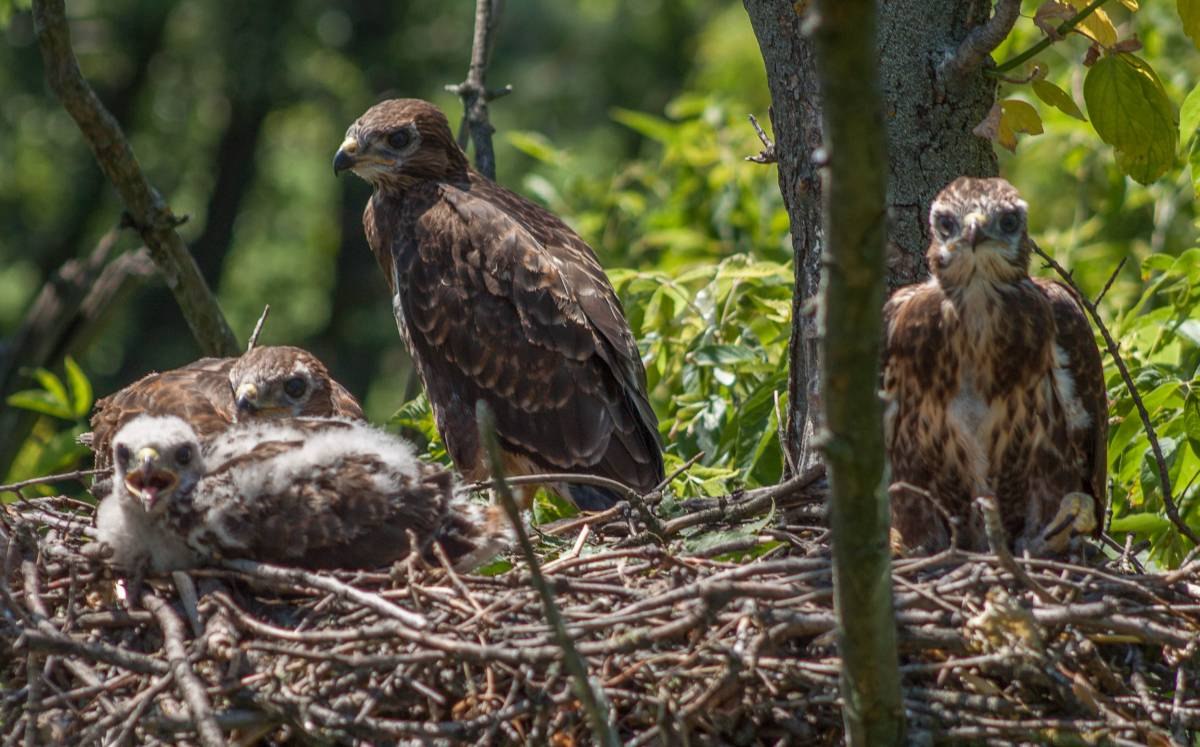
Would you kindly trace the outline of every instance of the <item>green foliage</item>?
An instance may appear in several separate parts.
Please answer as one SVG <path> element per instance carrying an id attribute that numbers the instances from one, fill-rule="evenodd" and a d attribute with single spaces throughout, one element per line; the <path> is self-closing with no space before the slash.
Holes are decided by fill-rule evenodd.
<path id="1" fill-rule="evenodd" d="M 1150 183 L 1164 174 L 1174 163 L 1178 132 L 1174 108 L 1153 69 L 1143 60 L 1131 54 L 1125 53 L 1103 57 L 1094 64 L 1085 79 L 1084 96 L 1093 125 L 1103 141 L 1114 147 L 1118 166 L 1127 174 L 1142 184 Z"/>
<path id="2" fill-rule="evenodd" d="M 41 388 L 18 391 L 9 396 L 7 405 L 41 414 L 31 435 L 23 445 L 10 472 L 9 478 L 20 477 L 43 476 L 75 467 L 89 451 L 76 440 L 86 429 L 86 420 L 93 406 L 93 390 L 89 378 L 69 355 L 64 361 L 65 380 L 47 369 L 39 368 L 29 372 Z"/>

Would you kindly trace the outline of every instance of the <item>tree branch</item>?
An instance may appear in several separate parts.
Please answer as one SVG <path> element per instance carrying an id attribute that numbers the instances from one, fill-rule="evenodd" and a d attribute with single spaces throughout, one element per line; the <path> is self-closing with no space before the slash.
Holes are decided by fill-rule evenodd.
<path id="1" fill-rule="evenodd" d="M 502 8 L 503 0 L 476 0 L 476 9 L 471 59 L 466 79 L 460 84 L 446 86 L 446 90 L 459 96 L 463 100 L 464 114 L 458 137 L 460 147 L 466 149 L 468 132 L 473 143 L 476 168 L 489 179 L 495 180 L 495 160 L 491 137 L 495 130 L 488 117 L 488 102 L 512 92 L 511 84 L 501 89 L 491 90 L 486 89 L 486 75 L 490 52 L 492 33 L 497 25 Z"/>
<path id="2" fill-rule="evenodd" d="M 1031 242 L 1033 251 L 1046 261 L 1073 291 L 1101 333 L 1107 349 L 1117 368 L 1138 412 L 1149 441 L 1159 476 L 1165 512 L 1182 535 L 1186 537 L 1195 545 L 1200 546 L 1200 536 L 1183 520 L 1173 495 L 1168 466 L 1149 414 L 1119 351 L 1119 346 L 1105 325 L 1094 303 L 1090 301 L 1078 286 L 1069 272 L 1035 243 Z"/>
<path id="3" fill-rule="evenodd" d="M 197 343 L 206 355 L 237 356 L 240 347 L 191 255 L 175 229 L 180 222 L 145 177 L 118 123 L 107 110 L 83 77 L 72 49 L 63 0 L 34 0 L 33 9 L 36 34 L 46 68 L 47 81 L 88 142 L 102 171 L 117 190 L 125 206 L 129 220 L 139 232 L 178 303 Z"/>
<path id="4" fill-rule="evenodd" d="M 1032 58 L 1071 31 L 1085 19 L 1104 4 L 1108 0 L 1094 0 L 1070 18 L 1066 20 L 1055 29 L 1057 38 L 1048 35 L 1030 48 L 987 72 L 993 75 L 999 75 L 1017 67 Z"/>
<path id="5" fill-rule="evenodd" d="M 996 0 L 993 14 L 986 22 L 973 29 L 961 43 L 953 56 L 943 62 L 939 71 L 943 84 L 949 87 L 957 86 L 970 75 L 982 67 L 986 59 L 1007 37 L 1018 19 L 1021 5 L 1020 0 Z"/>
<path id="6" fill-rule="evenodd" d="M 220 747 L 226 743 L 221 728 L 216 720 L 203 683 L 192 669 L 184 642 L 183 624 L 168 603 L 146 591 L 141 598 L 142 606 L 153 614 L 163 634 L 163 645 L 169 662 L 176 687 L 186 703 L 200 742 L 205 747 Z"/>
<path id="7" fill-rule="evenodd" d="M 820 285 L 821 384 L 826 419 L 820 442 L 829 472 L 835 607 L 839 623 L 840 677 L 847 742 L 850 746 L 902 744 L 904 727 L 892 593 L 889 536 L 889 504 L 884 477 L 883 407 L 878 391 L 886 265 L 888 160 L 876 48 L 876 0 L 815 0 L 815 18 L 810 18 L 823 110 L 823 222 L 826 239 Z"/>

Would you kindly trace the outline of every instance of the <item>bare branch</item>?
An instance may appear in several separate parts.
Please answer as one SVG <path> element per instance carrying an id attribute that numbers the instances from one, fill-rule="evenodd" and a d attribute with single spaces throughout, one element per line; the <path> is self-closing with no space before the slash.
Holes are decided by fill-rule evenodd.
<path id="1" fill-rule="evenodd" d="M 476 0 L 476 9 L 471 59 L 466 79 L 460 84 L 445 86 L 446 90 L 459 96 L 463 100 L 464 114 L 458 137 L 460 147 L 466 148 L 468 132 L 474 145 L 475 163 L 477 169 L 489 179 L 495 179 L 495 158 L 492 143 L 492 135 L 495 130 L 488 117 L 488 102 L 512 92 L 511 84 L 497 90 L 486 89 L 486 75 L 491 47 L 492 34 L 497 26 L 504 0 Z"/>
<path id="2" fill-rule="evenodd" d="M 1104 323 L 1095 304 L 1086 297 L 1067 270 L 1037 245 L 1033 243 L 1033 250 L 1046 261 L 1075 293 L 1105 340 L 1106 347 L 1116 366 L 1140 416 L 1150 444 L 1159 476 L 1164 506 L 1168 517 L 1182 535 L 1189 539 L 1194 545 L 1200 545 L 1200 536 L 1183 520 L 1173 495 L 1168 467 L 1152 421 L 1119 350 L 1119 346 Z"/>
<path id="3" fill-rule="evenodd" d="M 172 291 L 198 344 L 206 355 L 237 355 L 240 347 L 195 262 L 175 228 L 180 222 L 143 174 L 119 124 L 107 110 L 83 77 L 72 49 L 63 0 L 35 0 L 33 7 L 35 28 L 46 70 L 47 81 L 88 142 L 102 171 L 117 190 L 125 206 L 129 220 L 142 236 L 167 284 Z"/>
<path id="4" fill-rule="evenodd" d="M 270 305 L 266 304 L 264 309 L 255 326 L 248 341 L 247 348 L 247 353 L 258 345 L 258 341 L 262 331 L 265 322 L 270 312 Z"/>
<path id="5" fill-rule="evenodd" d="M 973 29 L 961 43 L 953 56 L 943 62 L 939 71 L 943 84 L 951 87 L 961 84 L 968 76 L 981 68 L 987 58 L 1007 37 L 1018 19 L 1021 5 L 1020 0 L 996 0 L 993 14 L 986 22 Z"/>
<path id="6" fill-rule="evenodd" d="M 749 120 L 763 146 L 763 150 L 759 154 L 752 156 L 746 156 L 745 160 L 757 163 L 764 164 L 776 163 L 778 160 L 775 143 L 771 141 L 753 114 L 748 114 Z"/>
<path id="7" fill-rule="evenodd" d="M 154 615 L 163 634 L 163 644 L 176 686 L 186 703 L 201 744 L 205 747 L 219 747 L 226 744 L 222 731 L 215 718 L 203 683 L 192 669 L 188 659 L 184 638 L 183 623 L 167 603 L 147 591 L 141 598 L 142 605 Z"/>

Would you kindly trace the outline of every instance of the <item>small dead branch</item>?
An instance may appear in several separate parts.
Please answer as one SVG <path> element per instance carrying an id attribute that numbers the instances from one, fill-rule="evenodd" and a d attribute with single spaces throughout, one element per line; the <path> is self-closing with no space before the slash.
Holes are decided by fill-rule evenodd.
<path id="1" fill-rule="evenodd" d="M 207 747 L 217 747 L 226 744 L 221 729 L 215 718 L 203 684 L 191 667 L 184 642 L 184 627 L 182 622 L 166 602 L 146 591 L 141 598 L 141 605 L 153 614 L 163 634 L 165 650 L 175 684 L 186 702 L 201 744 Z"/>
<path id="2" fill-rule="evenodd" d="M 466 150 L 468 135 L 474 146 L 476 168 L 489 179 L 496 179 L 492 134 L 496 131 L 488 118 L 488 103 L 512 92 L 512 85 L 507 85 L 500 89 L 491 90 L 486 87 L 486 76 L 492 43 L 492 35 L 499 22 L 504 0 L 476 0 L 476 8 L 471 58 L 466 79 L 462 83 L 445 86 L 446 90 L 460 97 L 463 101 L 464 115 L 458 136 L 459 146 Z"/>
<path id="3" fill-rule="evenodd" d="M 248 341 L 246 350 L 248 352 L 256 347 L 264 325 L 270 311 L 270 305 L 266 304 L 262 313 L 257 321 Z"/>
<path id="4" fill-rule="evenodd" d="M 761 164 L 765 164 L 776 163 L 778 160 L 775 143 L 770 139 L 753 114 L 749 114 L 748 117 L 750 122 L 763 146 L 763 150 L 759 154 L 752 156 L 746 156 L 744 160 Z"/>
<path id="5" fill-rule="evenodd" d="M 1067 270 L 1037 245 L 1033 243 L 1033 249 L 1062 279 L 1074 292 L 1077 298 L 1084 307 L 1104 339 L 1107 350 L 1118 370 L 1138 413 L 1149 441 L 1160 481 L 1165 512 L 1178 531 L 1195 545 L 1200 545 L 1200 536 L 1183 520 L 1174 497 L 1168 467 L 1155 429 L 1149 414 L 1119 350 L 1119 346 L 1105 324 L 1095 304 L 1086 297 Z"/>
<path id="6" fill-rule="evenodd" d="M 199 346 L 208 356 L 235 356 L 240 347 L 194 260 L 175 229 L 181 223 L 143 174 L 119 124 L 107 110 L 82 75 L 72 48 L 63 0 L 36 0 L 33 4 L 34 27 L 46 70 L 47 82 L 75 121 L 94 153 L 97 163 L 121 196 L 129 221 L 143 238 L 168 286 L 172 291 Z"/>

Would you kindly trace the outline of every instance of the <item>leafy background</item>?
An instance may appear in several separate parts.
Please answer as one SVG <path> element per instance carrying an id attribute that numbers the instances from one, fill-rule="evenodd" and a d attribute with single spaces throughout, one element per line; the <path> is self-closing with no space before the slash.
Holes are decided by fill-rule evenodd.
<path id="1" fill-rule="evenodd" d="M 776 396 L 784 397 L 792 273 L 786 221 L 773 169 L 743 160 L 761 149 L 745 115 L 766 116 L 769 99 L 758 49 L 740 4 L 705 0 L 531 0 L 506 6 L 489 74 L 492 84 L 513 83 L 515 94 L 494 104 L 499 179 L 564 216 L 595 247 L 621 294 L 642 349 L 671 467 L 703 451 L 705 458 L 674 485 L 683 496 L 776 482 L 781 474 Z M 82 68 L 127 129 L 142 165 L 187 224 L 182 228 L 236 330 L 247 334 L 265 302 L 273 307 L 263 340 L 312 348 L 365 403 L 370 417 L 410 434 L 439 456 L 435 434 L 395 329 L 384 285 L 363 241 L 359 216 L 369 190 L 355 179 L 333 179 L 328 164 L 346 126 L 378 97 L 406 95 L 430 98 L 456 116 L 459 105 L 441 87 L 462 77 L 469 54 L 472 3 L 411 0 L 368 5 L 319 0 L 256 3 L 141 0 L 72 0 L 68 5 Z M 1200 252 L 1196 248 L 1195 184 L 1200 178 L 1200 95 L 1190 95 L 1200 77 L 1200 1 L 1111 0 L 1064 39 L 1002 74 L 998 109 L 978 130 L 1000 146 L 1002 171 L 1030 201 L 1032 233 L 1094 297 L 1126 259 L 1102 306 L 1155 420 L 1186 521 L 1200 530 L 1200 394 L 1196 390 L 1200 350 Z M 71 121 L 45 89 L 30 17 L 21 0 L 0 0 L 0 226 L 0 340 L 11 335 L 44 279 L 66 259 L 87 254 L 120 212 Z M 148 371 L 181 365 L 198 354 L 167 291 L 154 284 L 141 289 L 72 365 L 29 373 L 28 391 L 7 404 L 44 412 L 29 440 L 0 450 L 20 448 L 5 477 L 10 480 L 72 466 L 81 456 L 73 442 L 92 392 L 106 393 Z M 1146 435 L 1110 362 L 1112 527 L 1158 564 L 1176 565 L 1188 547 L 1164 516 Z M 1088 3 L 1072 0 L 1057 5 L 1031 1 L 995 59 L 1012 60 Z M 123 236 L 120 249 L 135 248 L 135 237 Z M 543 504 L 544 519 L 563 510 Z"/>

